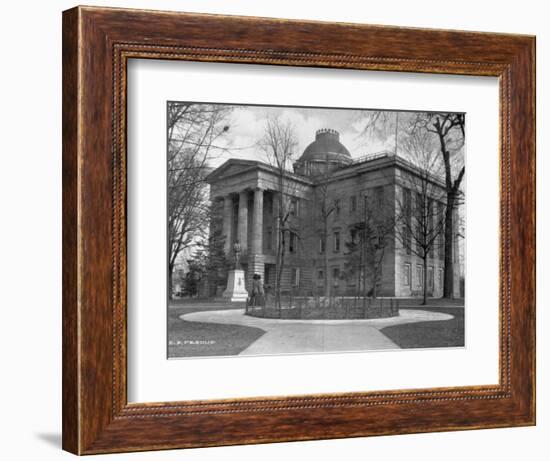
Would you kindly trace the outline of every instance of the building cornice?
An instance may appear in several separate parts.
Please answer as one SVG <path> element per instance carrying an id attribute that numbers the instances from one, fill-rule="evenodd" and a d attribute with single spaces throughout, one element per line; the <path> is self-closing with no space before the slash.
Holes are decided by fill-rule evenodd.
<path id="1" fill-rule="evenodd" d="M 278 168 L 263 162 L 252 160 L 229 159 L 205 177 L 206 183 L 213 184 L 219 178 L 223 176 L 225 178 L 230 178 L 252 170 L 259 170 L 278 176 L 279 172 Z M 314 186 L 315 182 L 310 179 L 287 170 L 285 170 L 285 177 L 309 186 Z M 229 174 L 223 175 L 224 170 L 228 170 L 230 167 L 235 165 L 242 166 L 242 169 Z"/>
<path id="2" fill-rule="evenodd" d="M 395 167 L 417 176 L 421 175 L 422 170 L 411 162 L 401 157 L 385 153 L 366 157 L 363 161 L 358 161 L 331 172 L 330 176 L 325 180 L 328 184 L 363 173 Z M 234 159 L 229 159 L 210 173 L 205 178 L 206 182 L 212 185 L 216 183 L 218 179 L 222 177 L 225 179 L 232 178 L 254 170 L 263 171 L 278 176 L 280 171 L 275 167 L 266 163 L 254 160 Z M 285 177 L 301 184 L 314 187 L 322 182 L 318 179 L 305 177 L 289 171 L 285 169 Z M 428 180 L 435 185 L 445 188 L 445 182 L 441 179 L 433 175 L 429 175 Z M 223 174 L 233 166 L 242 166 L 240 170 Z"/>

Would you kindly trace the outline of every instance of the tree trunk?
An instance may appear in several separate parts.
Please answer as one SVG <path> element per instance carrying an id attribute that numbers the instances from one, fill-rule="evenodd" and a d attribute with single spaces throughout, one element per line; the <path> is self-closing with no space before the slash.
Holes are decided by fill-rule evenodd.
<path id="1" fill-rule="evenodd" d="M 276 256 L 275 273 L 275 284 L 274 289 L 275 301 L 275 305 L 278 306 L 279 305 L 280 293 L 280 261 L 281 257 L 280 242 L 280 237 L 278 237 L 278 244 Z"/>
<path id="2" fill-rule="evenodd" d="M 363 305 L 363 309 L 366 309 L 366 305 L 367 301 L 366 296 L 365 267 L 366 267 L 365 260 L 365 246 L 364 239 L 365 238 L 361 237 L 360 252 L 360 256 L 358 272 L 359 284 L 360 290 L 362 293 Z"/>
<path id="3" fill-rule="evenodd" d="M 449 299 L 453 298 L 453 253 L 453 212 L 455 199 L 452 191 L 447 194 L 447 204 L 445 214 L 445 225 L 444 234 L 445 238 L 444 247 L 444 282 L 443 297 Z"/>
<path id="4" fill-rule="evenodd" d="M 384 258 L 385 252 L 385 245 L 381 249 L 374 250 L 373 275 L 373 297 L 376 298 L 378 294 L 378 284 L 382 279 L 383 266 L 382 266 Z M 380 253 L 377 256 L 377 251 Z M 386 244 L 384 240 L 384 245 Z"/>
<path id="5" fill-rule="evenodd" d="M 172 289 L 173 283 L 172 281 L 174 266 L 173 264 L 169 264 L 168 271 L 168 300 L 171 300 L 173 296 Z"/>
<path id="6" fill-rule="evenodd" d="M 377 286 L 378 278 L 376 261 L 373 262 L 372 273 L 372 296 L 373 298 L 377 298 Z"/>
<path id="7" fill-rule="evenodd" d="M 327 232 L 325 232 L 324 243 L 324 256 L 323 262 L 324 262 L 325 294 L 324 292 L 325 298 L 329 298 L 330 296 L 330 284 L 329 269 L 328 246 L 328 239 Z M 325 231 L 326 229 L 326 224 L 325 226 Z"/>
<path id="8" fill-rule="evenodd" d="M 428 254 L 427 250 L 424 254 L 423 261 L 423 300 L 422 305 L 426 305 L 427 303 L 427 293 L 428 291 L 427 280 L 428 282 L 427 271 L 428 258 Z"/>
<path id="9" fill-rule="evenodd" d="M 279 312 L 279 318 L 281 315 L 281 284 L 282 274 L 284 269 L 285 257 L 285 231 L 281 228 L 281 236 L 279 240 L 280 244 L 278 252 L 280 256 L 278 262 L 277 266 L 276 289 L 276 304 L 278 308 Z"/>
<path id="10" fill-rule="evenodd" d="M 361 271 L 362 269 L 363 285 L 363 295 L 365 301 L 368 295 L 367 284 L 368 275 L 367 272 L 367 246 L 365 242 L 363 245 L 363 257 L 362 266 Z"/>
<path id="11" fill-rule="evenodd" d="M 278 204 L 278 214 L 277 218 L 278 230 L 279 235 L 278 240 L 276 268 L 275 306 L 276 305 L 279 311 L 279 317 L 281 314 L 281 280 L 284 267 L 285 237 L 285 231 L 284 226 L 285 222 L 284 213 L 284 167 L 279 166 L 279 176 L 278 180 L 279 184 L 279 191 L 277 196 Z"/>
<path id="12" fill-rule="evenodd" d="M 363 295 L 364 303 L 366 302 L 366 298 L 368 293 L 367 290 L 367 242 L 367 237 L 368 239 L 367 232 L 367 201 L 365 197 L 363 212 L 363 235 L 361 236 L 362 246 L 362 260 L 363 282 Z"/>

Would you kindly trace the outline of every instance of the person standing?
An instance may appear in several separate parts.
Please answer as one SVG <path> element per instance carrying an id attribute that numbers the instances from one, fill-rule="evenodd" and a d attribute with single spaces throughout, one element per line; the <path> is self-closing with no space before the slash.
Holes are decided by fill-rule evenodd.
<path id="1" fill-rule="evenodd" d="M 256 306 L 262 306 L 264 302 L 265 294 L 264 288 L 262 282 L 260 274 L 254 274 L 253 279 L 252 288 L 251 305 Z"/>

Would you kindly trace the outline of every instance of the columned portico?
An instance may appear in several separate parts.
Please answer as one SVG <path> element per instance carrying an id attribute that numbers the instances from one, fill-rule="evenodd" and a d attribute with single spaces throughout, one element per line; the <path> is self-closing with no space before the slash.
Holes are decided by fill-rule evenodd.
<path id="1" fill-rule="evenodd" d="M 228 257 L 233 258 L 233 245 L 236 240 L 240 242 L 242 269 L 246 269 L 246 286 L 251 288 L 253 274 L 259 274 L 265 284 L 265 261 L 263 245 L 264 239 L 264 196 L 265 190 L 261 187 L 250 186 L 246 189 L 227 193 L 223 197 L 223 233 L 225 237 L 224 250 Z M 234 205 L 234 197 L 238 193 L 238 209 Z M 249 198 L 253 199 L 252 205 L 249 210 Z"/>

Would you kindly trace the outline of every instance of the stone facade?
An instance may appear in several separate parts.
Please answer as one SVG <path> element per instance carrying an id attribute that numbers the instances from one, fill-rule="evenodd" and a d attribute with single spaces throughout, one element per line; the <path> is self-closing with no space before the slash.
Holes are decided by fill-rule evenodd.
<path id="1" fill-rule="evenodd" d="M 353 160 L 346 148 L 340 144 L 338 133 L 333 130 L 319 130 L 314 141 L 294 165 L 294 172 L 285 172 L 283 181 L 279 170 L 261 161 L 231 159 L 212 172 L 207 178 L 211 191 L 211 199 L 223 201 L 223 230 L 226 252 L 231 255 L 234 241 L 239 240 L 242 249 L 241 262 L 246 275 L 247 287 L 251 285 L 252 277 L 257 272 L 266 285 L 275 285 L 277 255 L 280 239 L 285 238 L 285 261 L 280 283 L 283 291 L 293 290 L 303 294 L 324 292 L 326 279 L 338 295 L 354 295 L 362 281 L 360 276 L 348 276 L 351 257 L 350 242 L 354 240 L 353 229 L 360 227 L 365 218 L 367 200 L 376 200 L 383 205 L 384 214 L 396 217 L 412 180 L 419 174 L 418 168 L 405 160 L 390 153 L 381 153 Z M 387 240 L 379 266 L 381 270 L 376 292 L 378 296 L 410 297 L 420 294 L 423 288 L 423 261 L 403 245 L 403 238 L 395 231 L 386 236 Z M 428 291 L 430 296 L 441 297 L 443 288 L 443 243 L 441 235 L 428 260 Z M 443 205 L 444 190 L 442 183 L 433 177 L 432 184 L 434 207 Z M 454 293 L 457 298 L 460 294 L 458 246 L 455 238 L 454 251 Z M 281 206 L 288 217 L 284 235 L 279 231 Z M 319 217 L 329 200 L 331 205 L 324 219 Z"/>

